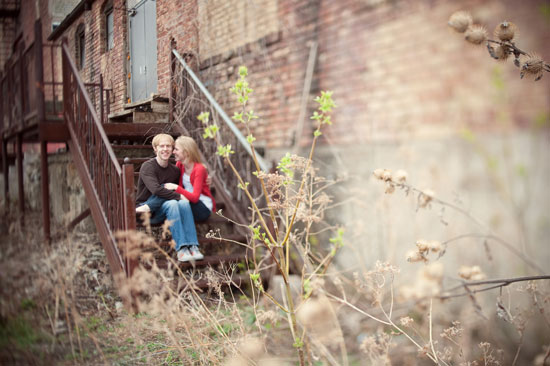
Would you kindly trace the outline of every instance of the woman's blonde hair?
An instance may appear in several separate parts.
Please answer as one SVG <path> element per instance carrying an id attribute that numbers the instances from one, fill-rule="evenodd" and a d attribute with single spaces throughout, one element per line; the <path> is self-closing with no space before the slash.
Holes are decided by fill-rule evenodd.
<path id="1" fill-rule="evenodd" d="M 176 139 L 175 143 L 178 148 L 187 153 L 190 161 L 194 163 L 201 163 L 200 155 L 199 152 L 198 147 L 194 139 L 188 136 L 180 136 Z"/>

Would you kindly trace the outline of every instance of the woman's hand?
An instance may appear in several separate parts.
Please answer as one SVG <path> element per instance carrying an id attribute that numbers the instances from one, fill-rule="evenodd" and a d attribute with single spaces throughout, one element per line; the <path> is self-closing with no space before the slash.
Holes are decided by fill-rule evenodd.
<path id="1" fill-rule="evenodd" d="M 177 189 L 178 187 L 178 185 L 173 183 L 166 183 L 164 184 L 164 188 L 165 188 L 169 190 L 173 190 L 173 191 Z"/>

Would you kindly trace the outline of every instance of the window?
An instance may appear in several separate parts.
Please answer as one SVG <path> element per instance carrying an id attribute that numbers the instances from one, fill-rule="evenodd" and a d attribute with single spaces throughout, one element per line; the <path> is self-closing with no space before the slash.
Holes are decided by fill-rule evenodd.
<path id="1" fill-rule="evenodd" d="M 114 25 L 113 9 L 112 5 L 105 7 L 105 13 L 104 11 L 105 17 L 105 50 L 108 51 L 112 49 L 114 45 L 113 31 Z"/>
<path id="2" fill-rule="evenodd" d="M 83 69 L 85 65 L 85 59 L 86 55 L 85 48 L 86 50 L 85 43 L 85 29 L 84 24 L 80 24 L 77 29 L 75 35 L 75 39 L 76 43 L 75 45 L 77 66 L 79 70 Z"/>

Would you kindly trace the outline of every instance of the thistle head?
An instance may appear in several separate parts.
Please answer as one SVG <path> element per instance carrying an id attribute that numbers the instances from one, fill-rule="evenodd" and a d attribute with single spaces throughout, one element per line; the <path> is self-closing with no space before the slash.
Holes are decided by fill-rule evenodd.
<path id="1" fill-rule="evenodd" d="M 450 16 L 448 23 L 448 25 L 456 31 L 456 32 L 463 33 L 471 26 L 473 21 L 471 14 L 465 11 L 457 11 Z"/>
<path id="2" fill-rule="evenodd" d="M 497 60 L 501 61 L 505 61 L 508 57 L 510 54 L 507 47 L 503 45 L 497 45 L 494 49 L 494 56 Z"/>
<path id="3" fill-rule="evenodd" d="M 497 38 L 502 41 L 512 41 L 517 33 L 517 26 L 513 23 L 506 21 L 504 21 L 499 24 L 495 27 L 494 34 L 495 38 Z"/>
<path id="4" fill-rule="evenodd" d="M 521 64 L 520 69 L 520 75 L 522 79 L 526 75 L 532 75 L 537 81 L 541 78 L 543 74 L 544 63 L 542 59 L 538 54 L 533 53 L 526 56 Z"/>
<path id="5" fill-rule="evenodd" d="M 484 26 L 478 25 L 472 25 L 466 30 L 465 35 L 465 39 L 469 42 L 473 44 L 478 45 L 486 41 L 488 37 L 488 35 L 487 31 Z"/>

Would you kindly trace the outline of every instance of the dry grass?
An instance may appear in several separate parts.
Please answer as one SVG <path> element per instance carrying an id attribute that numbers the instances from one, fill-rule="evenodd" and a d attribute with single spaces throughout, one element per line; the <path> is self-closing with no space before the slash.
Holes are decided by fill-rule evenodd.
<path id="1" fill-rule="evenodd" d="M 138 272 L 134 280 L 142 292 L 139 314 L 131 315 L 121 308 L 120 298 L 116 295 L 103 253 L 96 237 L 88 235 L 75 235 L 53 244 L 51 248 L 41 245 L 40 233 L 22 229 L 15 219 L 9 228 L 4 225 L 2 234 L 9 239 L 2 248 L 2 298 L 1 307 L 2 333 L 1 364 L 180 365 L 289 365 L 297 362 L 284 314 L 264 298 L 222 285 L 228 274 L 211 270 L 205 273 L 217 290 L 207 294 L 197 290 L 178 292 L 172 284 L 173 270 L 156 269 Z M 449 364 L 510 365 L 521 341 L 523 349 L 516 364 L 534 361 L 541 366 L 546 354 L 543 344 L 548 337 L 548 288 L 531 283 L 506 290 L 499 300 L 501 314 L 484 305 L 495 296 L 479 295 L 465 302 L 446 302 L 421 298 L 407 301 L 400 290 L 393 291 L 393 279 L 399 275 L 397 268 L 381 262 L 369 272 L 348 274 L 331 271 L 314 282 L 311 298 L 298 302 L 298 321 L 306 332 L 307 363 L 316 365 Z M 26 227 L 39 227 L 38 215 L 31 214 Z"/>

